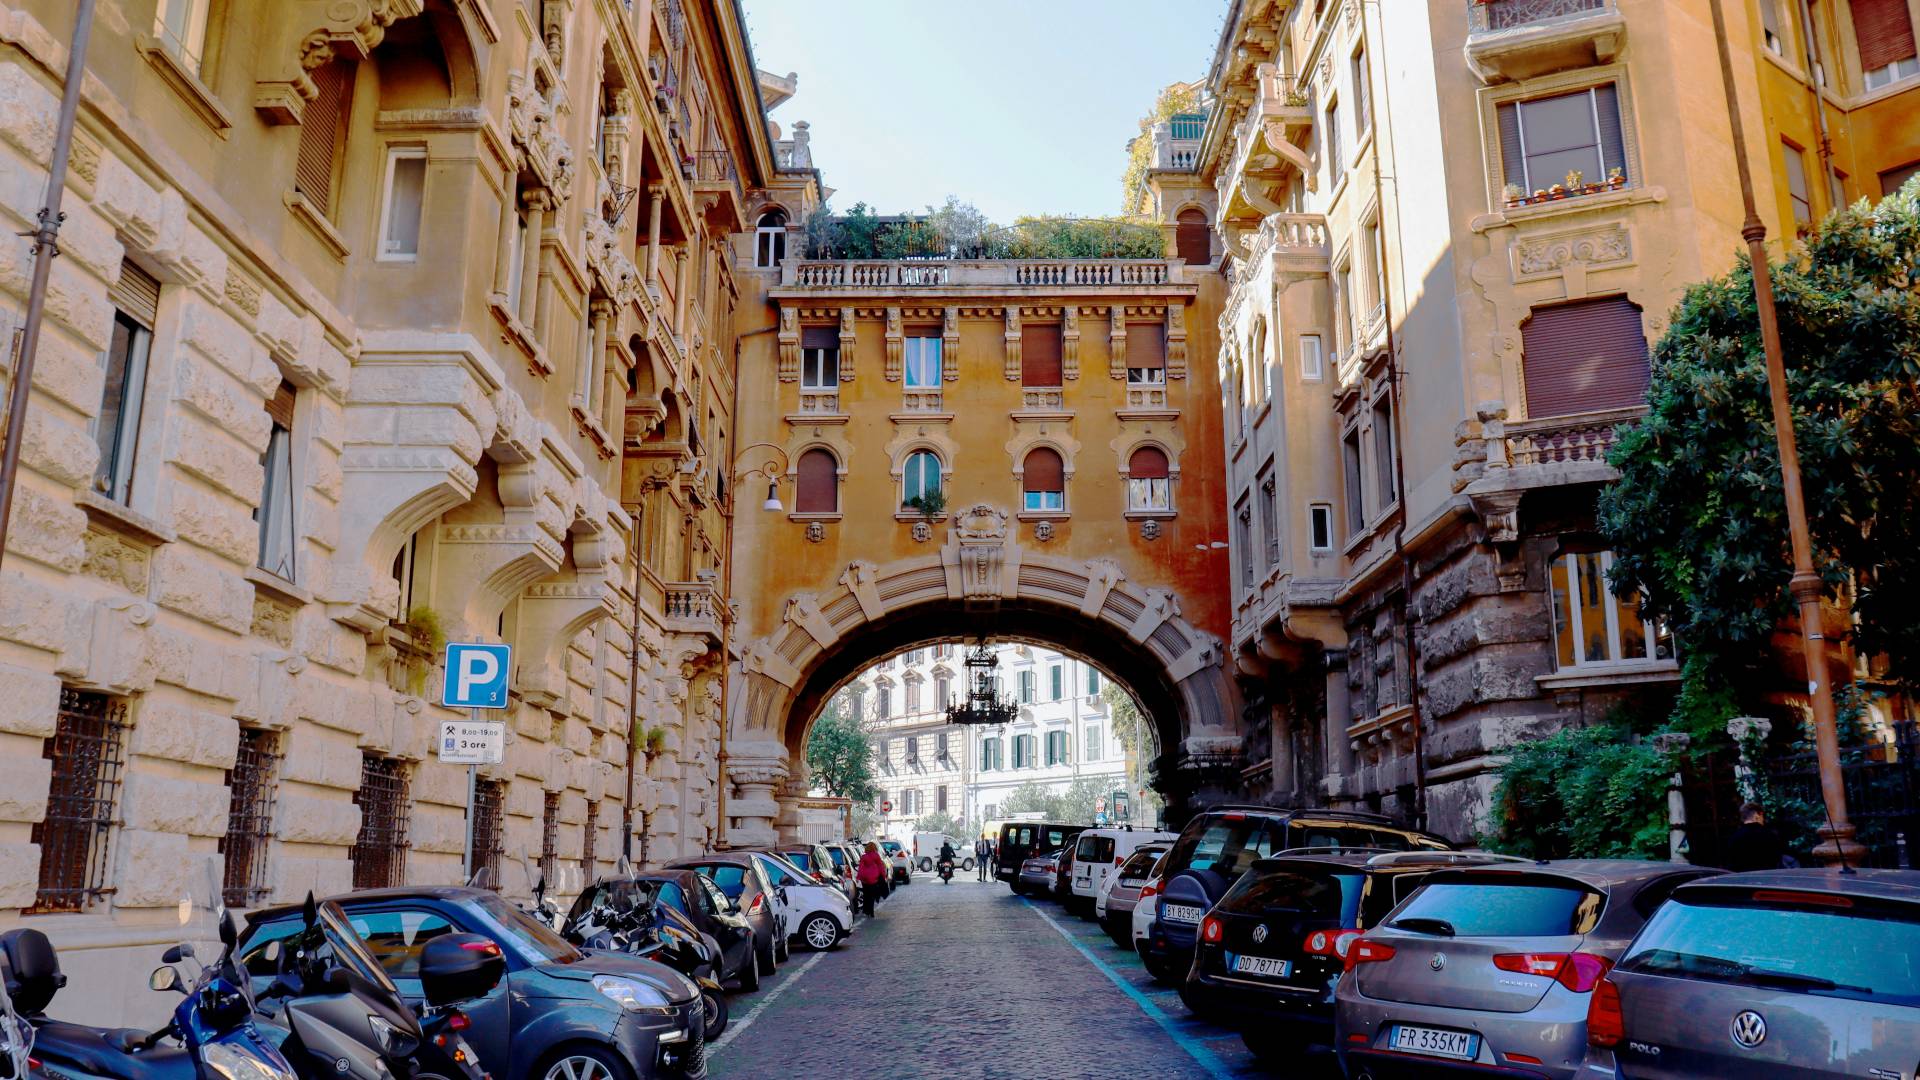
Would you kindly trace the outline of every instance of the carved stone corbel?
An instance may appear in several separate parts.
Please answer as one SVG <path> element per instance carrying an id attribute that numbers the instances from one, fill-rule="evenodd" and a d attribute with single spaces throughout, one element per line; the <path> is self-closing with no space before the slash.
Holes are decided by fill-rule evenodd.
<path id="1" fill-rule="evenodd" d="M 1167 312 L 1166 375 L 1168 379 L 1184 379 L 1187 374 L 1187 353 L 1186 312 L 1183 304 L 1169 304 Z"/>
<path id="2" fill-rule="evenodd" d="M 779 354 L 778 367 L 778 381 L 789 383 L 799 381 L 801 359 L 800 332 L 797 308 L 786 307 L 781 310 L 777 337 Z"/>
<path id="3" fill-rule="evenodd" d="M 1017 382 L 1021 379 L 1022 361 L 1022 350 L 1020 309 L 1017 304 L 1010 304 L 1005 310 L 1005 326 L 1004 335 L 1005 349 L 1004 376 L 1008 382 Z"/>
<path id="4" fill-rule="evenodd" d="M 943 380 L 949 382 L 957 382 L 960 374 L 959 350 L 960 346 L 959 309 L 951 306 L 944 309 L 943 330 Z"/>
<path id="5" fill-rule="evenodd" d="M 886 308 L 885 341 L 885 363 L 884 378 L 890 382 L 899 382 L 902 377 L 904 338 L 901 309 L 897 305 Z"/>
<path id="6" fill-rule="evenodd" d="M 1126 328 L 1125 307 L 1117 304 L 1109 310 L 1110 324 L 1110 352 L 1109 375 L 1112 380 L 1125 380 L 1127 372 L 1126 365 L 1127 332 Z"/>
<path id="7" fill-rule="evenodd" d="M 1069 304 L 1064 308 L 1062 334 L 1062 370 L 1063 380 L 1077 381 L 1080 369 L 1079 365 L 1078 348 L 1080 340 L 1079 319 L 1079 309 L 1077 305 Z"/>
<path id="8" fill-rule="evenodd" d="M 856 310 L 852 307 L 842 307 L 840 311 L 840 324 L 839 331 L 840 349 L 839 364 L 841 381 L 845 383 L 854 382 L 856 373 L 855 354 L 856 337 L 855 328 Z"/>
<path id="9" fill-rule="evenodd" d="M 319 93 L 309 73 L 336 58 L 367 61 L 391 23 L 423 13 L 425 0 L 296 0 L 272 20 L 281 30 L 278 44 L 271 46 L 265 68 L 271 77 L 255 81 L 254 106 L 268 125 L 300 124 L 306 104 Z"/>

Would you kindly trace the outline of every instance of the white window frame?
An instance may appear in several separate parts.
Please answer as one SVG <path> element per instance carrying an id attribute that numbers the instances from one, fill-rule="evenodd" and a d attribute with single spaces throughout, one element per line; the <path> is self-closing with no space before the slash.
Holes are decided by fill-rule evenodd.
<path id="1" fill-rule="evenodd" d="M 1170 477 L 1144 478 L 1130 478 L 1127 482 L 1127 495 L 1128 509 L 1138 511 L 1170 511 L 1172 507 L 1170 493 Z"/>
<path id="2" fill-rule="evenodd" d="M 1920 56 L 1898 60 L 1871 71 L 1863 71 L 1864 90 L 1871 91 L 1920 75 Z"/>
<path id="3" fill-rule="evenodd" d="M 839 349 L 835 347 L 810 347 L 802 349 L 801 390 L 812 392 L 837 392 L 839 384 Z M 829 358 L 832 362 L 831 374 L 826 369 Z"/>
<path id="4" fill-rule="evenodd" d="M 1323 382 L 1325 375 L 1324 342 L 1320 333 L 1299 335 L 1298 340 L 1300 372 L 1301 381 Z"/>
<path id="5" fill-rule="evenodd" d="M 1322 502 L 1309 503 L 1309 550 L 1314 553 L 1331 553 L 1335 547 L 1334 510 L 1332 503 Z M 1318 541 L 1322 535 L 1325 539 L 1325 544 Z"/>
<path id="6" fill-rule="evenodd" d="M 414 262 L 418 260 L 420 241 L 425 229 L 424 206 L 425 200 L 427 148 L 423 146 L 389 146 L 383 170 L 379 219 L 378 224 L 376 262 Z M 413 250 L 404 252 L 389 250 L 389 230 L 393 219 L 395 180 L 398 164 L 401 160 L 417 160 L 422 162 L 419 222 L 413 240 Z"/>
<path id="7" fill-rule="evenodd" d="M 101 476 L 96 465 L 95 489 L 106 498 L 123 505 L 131 505 L 135 471 L 138 463 L 148 379 L 151 367 L 154 332 L 141 318 L 116 308 L 116 322 L 123 320 L 129 325 L 125 375 L 122 382 L 122 402 L 115 420 L 114 442 L 111 447 L 101 446 L 101 465 L 111 458 L 111 475 Z M 99 355 L 103 375 L 114 360 L 111 339 L 108 348 Z M 97 415 L 91 423 L 98 445 L 100 420 Z M 106 480 L 107 487 L 100 488 L 100 480 Z M 103 381 L 102 397 L 104 406 L 105 385 Z"/>
<path id="8" fill-rule="evenodd" d="M 201 76 L 204 59 L 205 41 L 212 0 L 160 0 L 155 11 L 154 36 L 181 65 L 197 77 Z M 168 15 L 185 11 L 181 32 L 177 33 L 169 24 Z"/>
<path id="9" fill-rule="evenodd" d="M 937 453 L 923 447 L 909 452 L 903 463 L 901 479 L 901 503 L 904 507 L 909 500 L 919 495 L 931 492 L 944 492 L 945 469 Z M 914 490 L 912 486 L 913 482 L 914 462 L 922 455 L 932 462 L 931 486 L 925 485 L 926 476 L 921 477 L 923 483 L 919 490 Z"/>
<path id="10" fill-rule="evenodd" d="M 1646 653 L 1645 657 L 1623 658 L 1619 619 L 1621 605 L 1607 578 L 1613 564 L 1612 551 L 1564 553 L 1555 560 L 1564 566 L 1567 577 L 1567 594 L 1566 631 L 1573 643 L 1571 668 L 1559 668 L 1559 618 L 1551 618 L 1554 641 L 1554 660 L 1557 670 L 1591 671 L 1624 668 L 1639 668 L 1674 663 L 1673 657 L 1659 658 L 1659 625 L 1656 620 L 1641 616 Z M 1606 626 L 1607 659 L 1589 660 L 1584 658 L 1585 629 L 1582 620 L 1582 605 L 1579 599 L 1580 583 L 1579 561 L 1583 556 L 1599 554 L 1600 583 L 1606 597 L 1602 603 Z M 1550 564 L 1548 591 L 1550 604 L 1557 602 L 1551 583 L 1552 568 Z"/>
<path id="11" fill-rule="evenodd" d="M 943 376 L 943 338 L 936 336 L 910 336 L 905 339 L 903 353 L 903 376 L 905 389 L 913 390 L 940 390 Z M 924 369 L 930 355 L 932 367 L 930 380 L 919 376 L 926 376 Z"/>

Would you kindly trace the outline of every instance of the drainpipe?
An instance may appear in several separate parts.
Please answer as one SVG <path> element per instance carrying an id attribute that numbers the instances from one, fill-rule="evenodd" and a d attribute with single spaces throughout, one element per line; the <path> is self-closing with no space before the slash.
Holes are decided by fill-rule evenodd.
<path id="1" fill-rule="evenodd" d="M 1820 70 L 1817 40 L 1811 0 L 1800 0 L 1803 19 L 1803 41 L 1807 64 L 1806 76 L 1819 138 L 1818 155 L 1821 161 L 1822 171 L 1828 182 L 1828 191 L 1830 198 L 1836 176 L 1833 164 L 1832 146 L 1825 116 L 1823 97 L 1816 73 Z M 1838 210 L 1837 205 L 1829 210 Z"/>
<path id="2" fill-rule="evenodd" d="M 1395 554 L 1401 565 L 1402 586 L 1396 618 L 1406 637 L 1409 719 L 1412 733 L 1415 793 L 1414 802 L 1414 826 L 1424 830 L 1427 820 L 1427 788 L 1424 719 L 1420 703 L 1418 674 L 1419 651 L 1410 602 L 1415 580 L 1414 562 L 1404 543 L 1409 510 L 1404 451 L 1407 426 L 1403 405 L 1402 372 L 1394 327 L 1391 283 L 1385 262 L 1385 217 L 1387 205 L 1383 187 L 1381 157 L 1390 140 L 1385 129 L 1392 114 L 1389 102 L 1390 70 L 1385 53 L 1384 14 L 1379 11 L 1379 0 L 1371 0 L 1383 33 L 1373 38 L 1382 76 L 1380 103 L 1373 120 L 1375 126 L 1372 165 L 1376 194 L 1381 210 L 1382 245 L 1380 275 L 1388 360 L 1388 390 L 1393 409 L 1395 479 L 1399 508 L 1394 537 Z M 1395 214 L 1395 236 L 1399 239 L 1400 214 Z"/>
<path id="3" fill-rule="evenodd" d="M 23 322 L 18 364 L 12 375 L 4 445 L 0 452 L 0 557 L 4 557 L 38 344 L 43 323 L 52 260 L 59 255 L 58 235 L 64 216 L 61 209 L 78 106 L 84 78 L 85 59 L 96 0 L 78 0 L 51 160 L 45 204 L 38 214 L 38 228 L 32 233 L 34 261 L 29 296 Z"/>
<path id="4" fill-rule="evenodd" d="M 629 727 L 626 751 L 626 784 L 622 799 L 622 855 L 632 860 L 632 844 L 633 789 L 636 778 L 638 722 L 639 632 L 640 619 L 641 555 L 641 515 L 636 513 L 630 545 L 630 557 L 632 565 L 632 619 L 630 627 L 629 706 Z"/>

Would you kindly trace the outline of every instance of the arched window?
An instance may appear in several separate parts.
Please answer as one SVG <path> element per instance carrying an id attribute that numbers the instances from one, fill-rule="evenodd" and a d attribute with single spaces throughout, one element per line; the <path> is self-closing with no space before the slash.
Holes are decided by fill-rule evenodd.
<path id="1" fill-rule="evenodd" d="M 1176 220 L 1176 254 L 1190 266 L 1203 266 L 1211 263 L 1211 230 L 1204 212 L 1196 208 L 1190 208 L 1180 212 Z"/>
<path id="2" fill-rule="evenodd" d="M 1155 446 L 1143 446 L 1136 449 L 1129 459 L 1128 498 L 1128 510 L 1171 510 L 1169 461 L 1164 451 Z"/>
<path id="3" fill-rule="evenodd" d="M 1062 459 L 1056 451 L 1047 447 L 1036 447 L 1027 454 L 1023 467 L 1023 507 L 1029 511 L 1064 511 L 1064 468 Z"/>
<path id="4" fill-rule="evenodd" d="M 762 214 L 758 220 L 756 228 L 756 267 L 767 268 L 779 266 L 785 257 L 787 216 L 783 209 L 773 208 Z"/>
<path id="5" fill-rule="evenodd" d="M 805 451 L 799 458 L 796 473 L 796 512 L 806 514 L 826 514 L 838 512 L 837 461 L 829 451 L 818 447 Z"/>
<path id="6" fill-rule="evenodd" d="M 932 451 L 918 450 L 910 454 L 905 464 L 902 500 L 903 506 L 918 498 L 940 493 L 942 489 L 941 464 L 939 459 Z"/>

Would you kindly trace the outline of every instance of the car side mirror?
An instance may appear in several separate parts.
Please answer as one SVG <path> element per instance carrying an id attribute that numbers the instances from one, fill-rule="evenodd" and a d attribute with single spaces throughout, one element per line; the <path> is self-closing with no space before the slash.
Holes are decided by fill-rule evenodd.
<path id="1" fill-rule="evenodd" d="M 155 968 L 149 978 L 149 989 L 157 992 L 173 990 L 185 993 L 178 971 L 170 965 L 165 965 Z"/>

